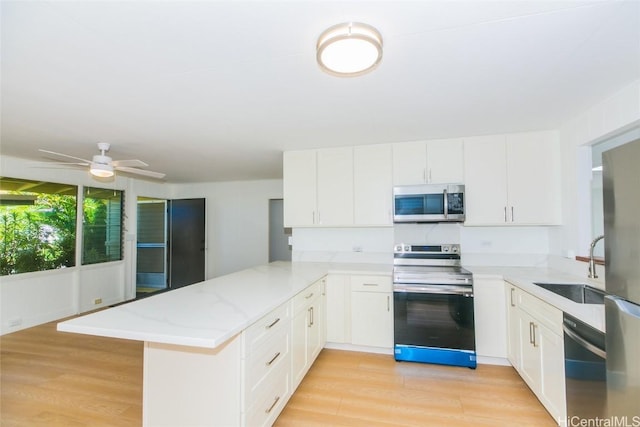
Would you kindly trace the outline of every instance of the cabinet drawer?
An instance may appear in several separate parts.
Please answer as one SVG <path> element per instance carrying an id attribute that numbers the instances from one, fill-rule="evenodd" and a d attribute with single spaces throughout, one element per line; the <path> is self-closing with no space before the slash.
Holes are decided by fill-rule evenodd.
<path id="1" fill-rule="evenodd" d="M 291 303 L 287 302 L 274 310 L 256 322 L 245 330 L 243 334 L 243 354 L 246 358 L 254 351 L 273 336 L 283 330 L 288 330 L 291 317 Z"/>
<path id="2" fill-rule="evenodd" d="M 276 334 L 255 351 L 246 359 L 244 364 L 245 374 L 246 396 L 251 396 L 258 388 L 268 375 L 279 370 L 282 365 L 289 365 L 290 343 L 290 335 L 288 330 L 283 330 Z"/>
<path id="3" fill-rule="evenodd" d="M 551 331 L 559 335 L 562 335 L 562 326 L 563 320 L 562 311 L 534 296 L 526 292 L 522 291 L 518 293 L 518 304 L 521 310 L 526 311 L 541 323 L 542 323 Z"/>
<path id="4" fill-rule="evenodd" d="M 243 415 L 245 426 L 259 426 L 272 425 L 276 418 L 280 413 L 291 395 L 290 386 L 290 371 L 287 365 L 284 365 L 276 371 L 262 382 L 252 395 L 251 402 L 247 401 L 246 406 L 247 410 Z"/>
<path id="5" fill-rule="evenodd" d="M 294 313 L 297 313 L 298 311 L 307 307 L 321 294 L 324 278 L 314 283 L 296 295 L 293 299 L 293 307 Z"/>
<path id="6" fill-rule="evenodd" d="M 392 292 L 392 283 L 391 276 L 367 275 L 353 275 L 351 278 L 351 290 L 354 291 L 377 292 Z"/>

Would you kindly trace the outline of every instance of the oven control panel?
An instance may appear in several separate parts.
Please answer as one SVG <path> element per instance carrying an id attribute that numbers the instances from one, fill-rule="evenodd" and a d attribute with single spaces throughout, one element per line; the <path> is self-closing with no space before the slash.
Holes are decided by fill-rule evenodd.
<path id="1" fill-rule="evenodd" d="M 460 245 L 458 244 L 425 245 L 416 245 L 401 243 L 394 245 L 394 252 L 399 254 L 404 253 L 412 253 L 433 254 L 460 254 Z"/>

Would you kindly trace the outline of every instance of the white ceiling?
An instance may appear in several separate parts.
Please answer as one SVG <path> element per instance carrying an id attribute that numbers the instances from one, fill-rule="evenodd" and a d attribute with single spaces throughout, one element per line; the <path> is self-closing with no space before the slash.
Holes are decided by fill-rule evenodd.
<path id="1" fill-rule="evenodd" d="M 290 149 L 393 142 L 555 128 L 568 118 L 640 77 L 640 1 L 326 1 L 1 1 L 2 24 L 2 107 L 1 154 L 42 160 L 38 147 L 86 158 L 96 153 L 96 141 L 111 142 L 113 159 L 138 158 L 150 163 L 149 169 L 167 172 L 167 182 L 194 182 L 273 178 L 281 177 L 281 152 Z M 315 44 L 320 33 L 329 26 L 346 21 L 361 21 L 375 26 L 385 39 L 383 63 L 372 73 L 356 78 L 338 78 L 322 73 L 315 61 Z"/>

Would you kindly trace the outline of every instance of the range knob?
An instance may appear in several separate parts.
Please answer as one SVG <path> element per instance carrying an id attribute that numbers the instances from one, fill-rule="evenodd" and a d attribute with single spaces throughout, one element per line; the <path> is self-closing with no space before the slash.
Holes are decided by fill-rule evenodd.
<path id="1" fill-rule="evenodd" d="M 452 246 L 452 252 L 457 253 L 459 252 L 459 247 L 457 245 L 453 245 L 455 246 Z"/>
<path id="2" fill-rule="evenodd" d="M 408 245 L 405 245 L 404 247 L 404 251 L 405 251 L 409 252 L 411 249 L 412 248 Z"/>
<path id="3" fill-rule="evenodd" d="M 450 247 L 448 246 L 443 246 L 442 248 L 442 252 L 446 253 L 450 251 Z"/>
<path id="4" fill-rule="evenodd" d="M 396 245 L 394 249 L 396 253 L 397 252 L 401 252 L 403 247 L 401 246 L 403 245 Z"/>

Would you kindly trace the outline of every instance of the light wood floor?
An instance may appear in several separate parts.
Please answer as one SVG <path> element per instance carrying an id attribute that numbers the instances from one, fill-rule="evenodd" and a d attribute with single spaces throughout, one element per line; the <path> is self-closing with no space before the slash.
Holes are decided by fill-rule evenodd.
<path id="1" fill-rule="evenodd" d="M 552 419 L 512 368 L 482 365 L 476 370 L 443 366 L 395 362 L 391 356 L 330 350 L 323 351 L 276 422 L 276 426 L 554 426 Z M 142 344 L 137 342 L 57 332 L 54 322 L 0 337 L 0 423 L 3 427 L 24 426 L 63 426 L 67 427 L 98 426 L 140 426 L 142 417 Z"/>

